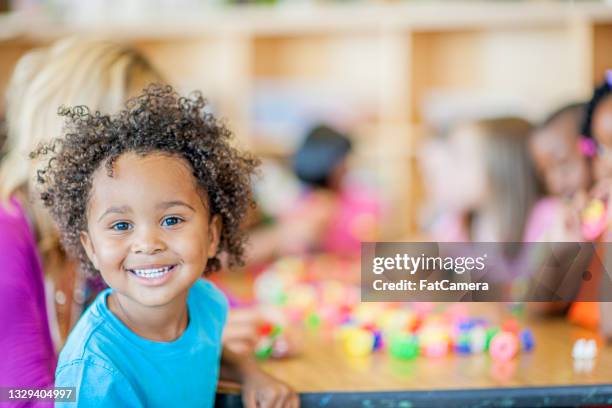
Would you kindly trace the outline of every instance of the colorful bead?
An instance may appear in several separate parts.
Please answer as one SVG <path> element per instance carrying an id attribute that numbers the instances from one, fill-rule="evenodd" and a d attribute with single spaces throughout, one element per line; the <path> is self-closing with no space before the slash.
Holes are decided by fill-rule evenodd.
<path id="1" fill-rule="evenodd" d="M 348 328 L 343 337 L 344 349 L 347 354 L 354 357 L 361 357 L 369 355 L 372 351 L 374 344 L 374 336 L 370 331 L 359 328 Z"/>
<path id="2" fill-rule="evenodd" d="M 592 199 L 582 213 L 582 231 L 583 235 L 586 240 L 595 240 L 607 227 L 607 210 L 603 201 L 599 199 Z"/>
<path id="3" fill-rule="evenodd" d="M 572 351 L 572 357 L 575 359 L 594 359 L 597 354 L 597 345 L 595 340 L 593 339 L 588 340 L 588 339 L 581 338 L 575 342 Z"/>
<path id="4" fill-rule="evenodd" d="M 270 323 L 269 322 L 265 322 L 258 327 L 258 334 L 261 336 L 267 336 L 271 334 L 273 330 L 274 326 Z"/>
<path id="5" fill-rule="evenodd" d="M 499 333 L 500 329 L 497 327 L 491 327 L 486 330 L 486 337 L 485 350 L 489 350 L 491 341 L 495 335 Z"/>
<path id="6" fill-rule="evenodd" d="M 532 332 L 528 329 L 525 329 L 520 332 L 521 349 L 527 352 L 532 351 L 535 345 L 535 340 Z"/>
<path id="7" fill-rule="evenodd" d="M 471 352 L 470 336 L 468 332 L 464 332 L 460 334 L 459 334 L 455 340 L 455 343 L 454 348 L 457 353 L 462 354 L 470 354 Z"/>
<path id="8" fill-rule="evenodd" d="M 487 344 L 487 334 L 485 329 L 481 327 L 477 326 L 471 330 L 469 334 L 470 340 L 470 348 L 472 353 L 481 353 L 486 350 Z"/>
<path id="9" fill-rule="evenodd" d="M 392 356 L 398 359 L 405 360 L 413 359 L 418 355 L 419 351 L 419 344 L 416 336 L 410 334 L 404 333 L 399 333 L 392 336 L 391 341 L 390 348 L 390 352 Z"/>
<path id="10" fill-rule="evenodd" d="M 512 318 L 505 320 L 502 325 L 502 331 L 508 332 L 512 333 L 516 335 L 519 332 L 520 328 L 519 324 L 517 320 L 513 318 Z"/>
<path id="11" fill-rule="evenodd" d="M 384 347 L 384 343 L 383 336 L 382 332 L 379 330 L 375 330 L 373 331 L 372 331 L 374 338 L 373 350 L 375 351 L 380 350 Z"/>
<path id="12" fill-rule="evenodd" d="M 491 341 L 489 348 L 490 355 L 497 361 L 508 361 L 512 359 L 516 354 L 518 350 L 518 341 L 515 335 L 511 333 L 502 331 L 496 334 Z"/>
<path id="13" fill-rule="evenodd" d="M 273 343 L 271 339 L 266 337 L 259 340 L 255 348 L 255 354 L 256 358 L 261 359 L 265 359 L 269 358 L 272 354 L 273 350 Z"/>
<path id="14" fill-rule="evenodd" d="M 283 358 L 289 356 L 290 348 L 289 343 L 285 337 L 281 336 L 276 338 L 273 344 L 271 354 L 271 358 Z"/>
<path id="15" fill-rule="evenodd" d="M 320 327 L 321 323 L 321 319 L 317 313 L 313 312 L 307 316 L 306 321 L 306 326 L 310 329 L 316 329 Z"/>
<path id="16" fill-rule="evenodd" d="M 444 342 L 434 342 L 430 343 L 426 343 L 422 345 L 422 352 L 426 357 L 437 358 L 445 356 L 448 354 L 448 343 Z"/>

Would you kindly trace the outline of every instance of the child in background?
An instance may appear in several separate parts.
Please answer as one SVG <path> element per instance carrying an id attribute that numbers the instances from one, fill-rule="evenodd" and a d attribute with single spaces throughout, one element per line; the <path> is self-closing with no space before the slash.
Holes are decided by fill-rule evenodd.
<path id="1" fill-rule="evenodd" d="M 313 209 L 323 209 L 321 217 L 323 221 L 319 237 L 319 250 L 343 256 L 354 257 L 359 255 L 361 241 L 375 241 L 380 209 L 375 193 L 356 183 L 351 183 L 348 174 L 348 159 L 353 147 L 348 137 L 325 125 L 321 125 L 312 129 L 294 155 L 293 165 L 294 171 L 299 180 L 303 182 L 308 189 L 300 206 L 302 211 L 309 211 Z M 289 214 L 290 217 L 300 217 L 299 212 Z"/>
<path id="2" fill-rule="evenodd" d="M 531 270 L 528 263 L 532 261 L 529 251 L 524 251 L 511 243 L 542 241 L 554 230 L 560 216 L 556 211 L 556 205 L 547 199 L 541 199 L 534 166 L 528 151 L 529 138 L 533 130 L 528 122 L 519 118 L 503 117 L 477 121 L 459 126 L 450 134 L 447 146 L 448 152 L 437 153 L 446 158 L 447 175 L 446 180 L 447 191 L 439 195 L 447 205 L 447 211 L 452 214 L 465 214 L 454 222 L 445 221 L 446 228 L 440 231 L 433 231 L 447 241 L 500 242 L 504 257 L 508 261 L 505 265 L 508 279 L 516 279 L 518 273 Z M 566 310 L 568 304 L 539 302 L 530 305 L 529 310 L 538 313 L 556 313 Z M 557 277 L 545 275 L 538 277 L 543 281 Z M 448 235 L 449 230 L 454 231 L 454 237 Z M 438 184 L 443 176 L 438 175 Z M 455 226 L 462 225 L 462 229 Z"/>
<path id="3" fill-rule="evenodd" d="M 552 113 L 534 132 L 529 141 L 529 149 L 539 176 L 542 181 L 546 191 L 549 196 L 560 198 L 572 198 L 576 193 L 589 190 L 591 179 L 590 166 L 580 147 L 580 128 L 585 109 L 585 104 L 575 103 L 563 107 Z"/>
<path id="4" fill-rule="evenodd" d="M 539 211 L 535 206 L 539 193 L 532 164 L 527 151 L 527 138 L 532 129 L 530 124 L 522 119 L 509 117 L 481 120 L 459 126 L 450 134 L 448 144 L 452 163 L 447 167 L 452 170 L 447 179 L 449 202 L 454 203 L 453 212 L 463 214 L 460 221 L 463 231 L 458 237 L 463 236 L 470 241 L 495 242 L 521 242 L 531 230 L 529 224 Z"/>
<path id="5" fill-rule="evenodd" d="M 66 137 L 39 148 L 32 156 L 47 159 L 37 178 L 41 188 L 41 198 L 58 224 L 64 245 L 80 261 L 83 271 L 100 274 L 110 288 L 101 293 L 76 325 L 60 355 L 56 373 L 56 386 L 77 387 L 77 406 L 213 406 L 221 361 L 221 377 L 243 382 L 243 401 L 247 407 L 298 406 L 297 397 L 283 384 L 262 373 L 251 359 L 237 356 L 221 347 L 221 336 L 227 313 L 227 301 L 213 285 L 200 277 L 220 268 L 219 253 L 225 252 L 231 265 L 242 261 L 244 237 L 240 226 L 251 200 L 249 184 L 256 161 L 230 147 L 231 132 L 221 125 L 208 113 L 202 97 L 179 98 L 170 87 L 151 86 L 115 116 L 92 114 L 83 106 L 62 111 L 67 118 Z"/>
<path id="6" fill-rule="evenodd" d="M 586 104 L 575 103 L 563 107 L 552 113 L 533 133 L 529 142 L 530 151 L 544 189 L 548 196 L 541 199 L 538 205 L 543 209 L 540 220 L 535 220 L 543 234 L 529 236 L 531 241 L 563 242 L 577 242 L 583 240 L 578 214 L 587 191 L 591 187 L 592 178 L 589 159 L 583 153 L 585 147 L 579 136 L 579 130 L 585 114 Z"/>
<path id="7" fill-rule="evenodd" d="M 591 181 L 590 163 L 583 153 L 580 141 L 580 127 L 584 116 L 586 105 L 582 103 L 573 103 L 562 107 L 551 113 L 533 133 L 529 141 L 529 149 L 541 182 L 547 195 L 540 200 L 538 205 L 541 210 L 539 218 L 533 217 L 532 228 L 541 233 L 528 232 L 526 238 L 532 241 L 559 242 L 579 242 L 583 240 L 578 213 L 584 196 L 590 187 Z M 534 313 L 547 315 L 556 314 L 563 314 L 568 310 L 569 302 L 535 302 L 529 304 L 529 310 Z M 550 274 L 547 279 L 556 285 L 561 283 L 558 278 L 559 274 Z"/>
<path id="8" fill-rule="evenodd" d="M 278 219 L 275 225 L 255 229 L 252 234 L 253 247 L 249 254 L 249 263 L 256 263 L 291 254 L 302 255 L 311 251 L 320 251 L 351 259 L 359 256 L 361 242 L 375 240 L 380 214 L 380 207 L 376 193 L 362 184 L 350 179 L 347 162 L 352 149 L 352 143 L 348 137 L 325 125 L 313 127 L 294 155 L 292 163 L 294 172 L 301 183 L 296 194 L 290 199 L 291 205 L 286 205 L 275 215 Z M 291 196 L 290 192 L 283 190 L 284 198 Z"/>
<path id="9" fill-rule="evenodd" d="M 582 142 L 585 154 L 593 157 L 593 175 L 595 183 L 589 194 L 590 198 L 601 200 L 607 207 L 607 229 L 596 240 L 608 243 L 612 240 L 610 225 L 612 213 L 610 207 L 612 192 L 612 71 L 608 70 L 604 82 L 595 89 L 592 97 L 586 108 L 586 113 L 582 131 L 583 135 Z M 612 339 L 612 320 L 600 317 L 612 314 L 612 296 L 606 284 L 600 288 L 602 302 L 598 304 L 593 302 L 577 302 L 572 305 L 569 316 L 570 320 L 579 324 L 593 328 L 599 327 L 603 334 Z M 596 273 L 601 278 L 601 273 L 610 273 L 610 259 L 612 253 L 606 252 L 600 255 L 606 268 Z"/>

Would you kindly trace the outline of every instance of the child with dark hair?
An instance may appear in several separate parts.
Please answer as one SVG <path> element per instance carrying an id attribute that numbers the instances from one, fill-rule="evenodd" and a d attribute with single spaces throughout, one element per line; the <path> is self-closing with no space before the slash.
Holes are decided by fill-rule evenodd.
<path id="1" fill-rule="evenodd" d="M 606 78 L 594 91 L 592 98 L 587 106 L 582 129 L 583 138 L 582 143 L 584 147 L 585 154 L 593 157 L 594 171 L 594 176 L 597 183 L 601 185 L 601 180 L 612 179 L 612 73 L 612 69 L 606 72 Z"/>
<path id="2" fill-rule="evenodd" d="M 350 182 L 348 175 L 348 160 L 354 146 L 348 136 L 326 125 L 318 125 L 311 129 L 293 157 L 293 168 L 297 177 L 306 186 L 306 191 L 298 208 L 302 211 L 321 214 L 312 218 L 322 221 L 318 241 L 318 249 L 344 256 L 353 257 L 359 254 L 361 241 L 375 240 L 376 227 L 380 217 L 379 204 L 373 191 L 358 183 Z M 299 211 L 287 215 L 291 217 L 301 217 Z"/>
<path id="3" fill-rule="evenodd" d="M 591 179 L 589 162 L 582 153 L 580 145 L 580 127 L 586 107 L 584 103 L 574 103 L 562 107 L 550 114 L 534 132 L 529 141 L 529 149 L 539 176 L 548 195 L 561 198 L 570 198 L 578 192 L 588 190 Z"/>
<path id="4" fill-rule="evenodd" d="M 230 265 L 242 263 L 245 237 L 240 226 L 251 203 L 250 178 L 258 161 L 230 147 L 231 132 L 216 120 L 199 94 L 187 98 L 179 97 L 170 87 L 150 86 L 140 96 L 129 101 L 124 110 L 113 116 L 89 112 L 85 106 L 60 111 L 67 118 L 65 136 L 39 148 L 32 156 L 46 161 L 38 174 L 42 200 L 57 223 L 66 249 L 80 261 L 82 270 L 92 274 L 100 274 L 110 288 L 102 292 L 76 325 L 60 355 L 56 373 L 56 386 L 76 387 L 77 406 L 213 406 L 221 361 L 221 376 L 242 382 L 245 406 L 298 406 L 297 398 L 287 386 L 263 374 L 249 358 L 239 357 L 221 347 L 221 336 L 227 313 L 227 301 L 213 285 L 200 277 L 221 268 L 219 253 L 225 252 Z"/>
<path id="5" fill-rule="evenodd" d="M 346 171 L 346 159 L 352 148 L 352 143 L 348 137 L 325 125 L 319 125 L 311 130 L 297 151 L 294 156 L 293 165 L 295 173 L 300 180 L 313 187 L 325 188 L 335 190 L 340 189 L 341 181 Z"/>
<path id="6" fill-rule="evenodd" d="M 603 232 L 596 237 L 591 237 L 596 242 L 609 242 L 611 238 L 610 222 L 612 221 L 612 212 L 610 208 L 612 192 L 612 70 L 608 70 L 602 83 L 594 89 L 593 95 L 587 106 L 582 129 L 582 138 L 581 142 L 585 156 L 593 157 L 593 167 L 594 185 L 589 194 L 591 200 L 589 205 L 595 202 L 603 203 L 602 207 L 607 207 L 607 218 Z M 605 302 L 612 299 L 611 290 L 604 285 L 597 289 L 603 302 L 598 304 L 593 302 L 577 302 L 572 305 L 569 316 L 571 320 L 584 326 L 595 328 L 599 327 L 605 336 L 612 339 L 612 321 L 602 317 L 612 313 L 612 302 Z M 605 270 L 594 270 L 594 277 L 589 284 L 583 285 L 582 291 L 584 292 L 596 282 L 605 282 L 601 278 L 602 273 L 610 272 Z M 604 261 L 604 265 L 609 268 L 611 254 L 602 247 L 604 251 L 598 255 Z"/>

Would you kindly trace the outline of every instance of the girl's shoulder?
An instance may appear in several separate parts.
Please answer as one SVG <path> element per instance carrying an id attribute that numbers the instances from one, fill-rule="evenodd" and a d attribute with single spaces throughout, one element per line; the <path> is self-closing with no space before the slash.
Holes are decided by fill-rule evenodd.
<path id="1" fill-rule="evenodd" d="M 12 198 L 6 202 L 0 202 L 0 229 L 4 233 L 0 235 L 0 244 L 7 242 L 14 241 L 14 237 L 18 239 L 23 236 L 32 235 L 29 226 L 29 222 L 26 216 L 24 209 L 16 199 Z"/>
<path id="2" fill-rule="evenodd" d="M 203 325 L 204 330 L 210 332 L 210 328 L 214 332 L 220 335 L 226 322 L 229 308 L 229 302 L 225 295 L 211 282 L 205 279 L 199 279 L 190 290 L 187 301 L 189 305 L 190 311 L 197 312 L 201 318 L 197 320 Z"/>
<path id="3" fill-rule="evenodd" d="M 218 312 L 226 313 L 229 307 L 229 303 L 226 297 L 221 290 L 216 287 L 214 283 L 206 279 L 202 278 L 197 281 L 192 287 L 189 293 L 188 302 L 192 302 L 207 307 L 211 307 L 218 309 Z"/>
<path id="4" fill-rule="evenodd" d="M 33 230 L 22 207 L 15 200 L 8 203 L 4 203 L 0 204 L 0 264 L 7 273 L 0 273 L 0 280 L 5 283 L 9 280 L 15 283 L 19 281 L 26 286 L 30 280 L 37 280 L 42 278 L 42 272 L 38 252 L 36 246 L 36 238 Z"/>
<path id="5" fill-rule="evenodd" d="M 214 283 L 207 279 L 201 278 L 193 285 L 190 291 L 189 296 L 196 296 L 199 298 L 206 296 L 209 300 L 213 302 L 222 304 L 228 302 L 225 296 L 222 292 Z"/>
<path id="6" fill-rule="evenodd" d="M 110 358 L 107 357 L 102 344 L 110 343 L 113 333 L 108 330 L 106 321 L 100 310 L 100 305 L 105 299 L 105 292 L 99 294 L 95 301 L 83 314 L 69 335 L 59 357 L 57 368 L 58 372 L 71 365 L 75 365 L 90 363 L 111 369 L 113 366 Z"/>

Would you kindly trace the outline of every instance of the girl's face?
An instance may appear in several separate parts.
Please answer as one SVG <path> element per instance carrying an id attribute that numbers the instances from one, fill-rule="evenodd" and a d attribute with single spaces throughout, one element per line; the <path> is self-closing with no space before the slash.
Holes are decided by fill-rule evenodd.
<path id="1" fill-rule="evenodd" d="M 196 181 L 187 162 L 177 157 L 156 153 L 140 156 L 133 153 L 125 153 L 116 160 L 113 167 L 113 177 L 108 177 L 106 169 L 103 165 L 94 173 L 87 214 L 88 230 L 81 233 L 81 241 L 91 261 L 111 288 L 139 304 L 146 306 L 163 306 L 185 293 L 202 276 L 209 258 L 216 254 L 221 226 L 219 216 L 210 217 L 207 205 L 198 191 Z"/>
<path id="2" fill-rule="evenodd" d="M 597 156 L 595 160 L 595 177 L 600 180 L 612 178 L 612 96 L 608 96 L 596 107 L 593 118 L 592 132 L 600 148 Z"/>
<path id="3" fill-rule="evenodd" d="M 568 114 L 558 118 L 547 126 L 535 132 L 529 143 L 529 149 L 537 170 L 545 184 L 547 190 L 551 195 L 570 197 L 580 190 L 587 190 L 590 178 L 588 164 L 578 147 L 578 136 L 575 130 L 575 119 Z"/>

